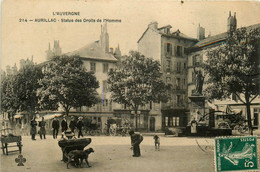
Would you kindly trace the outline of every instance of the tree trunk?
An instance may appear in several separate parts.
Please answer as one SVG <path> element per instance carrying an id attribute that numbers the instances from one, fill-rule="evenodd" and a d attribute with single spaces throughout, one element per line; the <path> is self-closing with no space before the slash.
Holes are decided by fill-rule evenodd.
<path id="1" fill-rule="evenodd" d="M 253 135 L 253 130 L 252 126 L 251 113 L 250 106 L 249 95 L 247 94 L 245 94 L 245 98 L 246 102 L 244 103 L 246 103 L 247 115 L 248 122 L 249 132 L 250 135 Z"/>

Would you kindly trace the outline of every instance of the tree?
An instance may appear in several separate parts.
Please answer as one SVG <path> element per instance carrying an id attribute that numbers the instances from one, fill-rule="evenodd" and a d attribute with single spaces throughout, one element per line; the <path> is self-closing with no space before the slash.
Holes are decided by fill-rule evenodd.
<path id="1" fill-rule="evenodd" d="M 251 118 L 250 105 L 253 100 L 259 95 L 259 85 L 255 78 L 259 77 L 259 48 L 260 28 L 253 29 L 245 28 L 240 28 L 233 32 L 229 33 L 227 39 L 224 44 L 218 47 L 207 50 L 207 59 L 204 66 L 205 71 L 209 77 L 208 82 L 208 86 L 206 90 L 207 96 L 212 99 L 220 99 L 228 98 L 232 94 L 236 95 L 241 102 L 246 106 L 247 112 L 247 117 L 249 129 L 251 134 L 253 134 Z"/>
<path id="2" fill-rule="evenodd" d="M 71 108 L 75 108 L 83 106 L 91 106 L 95 104 L 99 101 L 98 94 L 96 90 L 99 86 L 99 83 L 93 73 L 94 72 L 88 72 L 81 61 L 80 57 L 76 56 L 68 56 L 64 55 L 62 56 L 56 57 L 51 61 L 44 67 L 44 77 L 39 82 L 41 87 L 38 91 L 40 109 L 55 110 L 59 109 L 60 104 L 64 110 L 66 115 L 68 115 Z"/>
<path id="3" fill-rule="evenodd" d="M 34 114 L 37 109 L 38 105 L 38 96 L 37 98 L 36 92 L 39 87 L 38 81 L 42 76 L 41 69 L 31 61 L 27 60 L 25 64 L 18 70 L 20 71 L 12 71 L 6 74 L 2 74 L 1 87 L 1 110 L 5 112 L 8 112 L 12 114 L 19 112 L 25 111 L 29 113 L 30 114 Z"/>
<path id="4" fill-rule="evenodd" d="M 130 51 L 130 55 L 126 57 L 116 69 L 110 71 L 109 74 L 108 84 L 112 85 L 111 86 L 112 98 L 117 103 L 126 105 L 132 108 L 136 115 L 140 106 L 143 106 L 148 103 L 152 101 L 157 102 L 161 101 L 166 102 L 168 97 L 167 92 L 166 86 L 162 79 L 162 75 L 159 62 L 152 59 L 146 57 L 135 51 Z M 137 123 L 137 117 L 136 119 L 136 125 Z"/>

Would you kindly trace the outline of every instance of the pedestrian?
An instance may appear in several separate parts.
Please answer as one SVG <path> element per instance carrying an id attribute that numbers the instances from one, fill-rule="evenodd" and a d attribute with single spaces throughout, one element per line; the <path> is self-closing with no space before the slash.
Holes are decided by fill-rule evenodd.
<path id="1" fill-rule="evenodd" d="M 65 133 L 68 128 L 68 126 L 67 121 L 65 117 L 63 117 L 63 119 L 61 123 L 62 137 L 60 138 L 63 138 Z"/>
<path id="2" fill-rule="evenodd" d="M 79 117 L 79 119 L 77 123 L 78 134 L 78 138 L 80 138 L 81 135 L 83 138 L 82 128 L 83 126 L 82 117 Z"/>
<path id="3" fill-rule="evenodd" d="M 31 133 L 31 139 L 33 140 L 37 140 L 35 138 L 36 132 L 37 134 L 37 129 L 36 128 L 37 124 L 36 117 L 32 117 L 34 118 L 32 119 L 30 124 L 31 126 L 30 135 Z"/>
<path id="4" fill-rule="evenodd" d="M 194 135 L 197 133 L 197 122 L 194 117 L 193 120 L 191 122 L 191 134 Z"/>
<path id="5" fill-rule="evenodd" d="M 133 149 L 133 157 L 140 157 L 141 155 L 140 148 L 139 144 L 140 146 L 140 144 L 143 140 L 143 136 L 140 135 L 140 134 L 133 132 L 135 131 L 130 131 L 129 134 L 131 138 L 131 147 L 132 145 L 131 149 Z"/>
<path id="6" fill-rule="evenodd" d="M 58 133 L 60 125 L 59 126 L 59 122 L 56 117 L 55 117 L 52 123 L 53 135 L 54 140 L 56 138 L 57 138 Z"/>
<path id="7" fill-rule="evenodd" d="M 46 128 L 45 130 L 46 122 L 44 121 L 44 117 L 42 117 L 42 121 L 39 122 L 39 125 L 40 129 L 39 131 L 40 137 L 41 140 L 43 135 L 44 139 L 46 139 Z"/>
<path id="8" fill-rule="evenodd" d="M 75 126 L 76 128 L 76 123 L 73 116 L 72 115 L 71 120 L 69 126 L 69 127 L 74 134 Z"/>
<path id="9" fill-rule="evenodd" d="M 157 150 L 160 151 L 160 139 L 158 135 L 154 135 L 155 149 L 156 152 Z"/>

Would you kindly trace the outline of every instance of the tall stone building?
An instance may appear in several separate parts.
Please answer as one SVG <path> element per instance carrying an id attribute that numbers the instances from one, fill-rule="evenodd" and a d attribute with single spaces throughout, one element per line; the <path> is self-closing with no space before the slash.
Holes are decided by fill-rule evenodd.
<path id="1" fill-rule="evenodd" d="M 187 62 L 188 58 L 186 48 L 190 47 L 196 43 L 197 39 L 192 38 L 182 33 L 178 30 L 173 32 L 171 30 L 171 25 L 159 27 L 157 22 L 151 22 L 148 26 L 144 33 L 138 41 L 138 51 L 144 55 L 144 56 L 153 58 L 159 61 L 162 67 L 163 79 L 166 84 L 170 85 L 172 89 L 169 93 L 171 99 L 166 103 L 160 103 L 160 109 L 155 116 L 156 129 L 159 129 L 167 127 L 186 127 L 188 120 L 187 112 L 189 111 L 187 103 Z"/>
<path id="2" fill-rule="evenodd" d="M 111 69 L 115 68 L 117 63 L 120 59 L 121 53 L 119 46 L 114 51 L 113 48 L 109 48 L 109 35 L 107 31 L 107 24 L 105 23 L 101 28 L 100 39 L 84 46 L 83 47 L 71 52 L 66 53 L 64 54 L 70 56 L 74 55 L 78 55 L 81 59 L 85 67 L 89 71 L 93 71 L 96 77 L 99 82 L 100 86 L 97 90 L 101 99 L 99 103 L 94 106 L 90 108 L 85 106 L 76 109 L 72 109 L 69 114 L 73 116 L 83 116 L 96 121 L 101 124 L 101 128 L 105 128 L 105 122 L 106 124 L 108 119 L 114 117 L 113 110 L 115 106 L 110 97 L 111 93 L 109 92 L 109 88 L 107 83 L 108 73 Z M 50 44 L 46 54 L 47 60 L 51 60 L 55 56 L 61 55 L 61 48 L 58 41 L 54 41 L 54 47 L 51 51 Z M 63 109 L 59 109 L 60 113 Z"/>

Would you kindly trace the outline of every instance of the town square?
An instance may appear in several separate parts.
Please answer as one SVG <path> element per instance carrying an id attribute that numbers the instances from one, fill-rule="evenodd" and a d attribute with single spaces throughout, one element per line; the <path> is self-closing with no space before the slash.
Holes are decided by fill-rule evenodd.
<path id="1" fill-rule="evenodd" d="M 227 2 L 145 1 L 125 1 L 113 0 L 108 2 L 78 1 L 69 0 L 62 4 L 58 1 L 48 2 L 41 0 L 24 3 L 11 0 L 2 2 L 1 31 L 2 35 L 1 62 L 1 110 L 0 121 L 1 143 L 1 171 L 62 171 L 67 170 L 80 171 L 214 171 L 259 170 L 258 145 L 260 134 L 260 64 L 260 2 Z M 16 10 L 10 10 L 14 6 Z"/>

